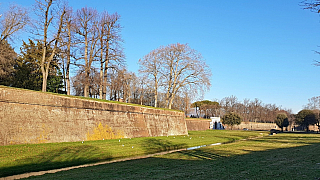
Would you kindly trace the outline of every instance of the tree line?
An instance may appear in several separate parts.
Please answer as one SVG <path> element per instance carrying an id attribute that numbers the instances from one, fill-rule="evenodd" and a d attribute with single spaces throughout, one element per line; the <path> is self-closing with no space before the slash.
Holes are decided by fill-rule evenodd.
<path id="1" fill-rule="evenodd" d="M 191 101 L 194 97 L 202 94 L 210 88 L 210 82 L 211 72 L 200 53 L 185 44 L 177 43 L 159 47 L 143 57 L 139 61 L 139 74 L 127 71 L 125 54 L 123 48 L 124 41 L 121 35 L 122 27 L 120 23 L 121 16 L 116 13 L 110 13 L 106 11 L 100 12 L 93 8 L 85 7 L 75 10 L 65 1 L 49 0 L 35 0 L 32 19 L 26 8 L 14 4 L 5 12 L 0 12 L 0 28 L 1 32 L 0 47 L 0 84 L 8 86 L 66 94 L 132 103 L 187 111 Z M 9 43 L 18 40 L 17 36 L 19 31 L 27 32 L 32 37 L 27 41 L 23 41 L 19 52 L 15 52 Z"/>
<path id="2" fill-rule="evenodd" d="M 300 111 L 305 118 L 303 119 L 300 118 L 299 120 L 300 124 L 301 124 L 307 128 L 308 128 L 309 125 L 317 125 L 320 131 L 320 96 L 316 96 L 309 99 L 308 98 L 308 103 L 305 105 L 303 110 L 301 111 Z"/>
<path id="3" fill-rule="evenodd" d="M 197 116 L 200 117 L 218 117 L 218 116 L 222 117 L 226 114 L 231 112 L 239 115 L 242 117 L 242 121 L 247 122 L 256 122 L 269 123 L 273 123 L 278 113 L 282 112 L 286 114 L 292 121 L 292 110 L 283 108 L 274 104 L 264 104 L 260 99 L 256 98 L 252 100 L 248 99 L 244 99 L 243 101 L 239 101 L 236 96 L 228 96 L 220 100 L 212 101 L 207 100 L 203 101 L 198 101 L 191 104 L 191 107 L 195 108 Z"/>
<path id="4" fill-rule="evenodd" d="M 309 125 L 316 125 L 320 130 L 320 96 L 313 97 L 309 99 L 307 105 L 305 105 L 303 109 L 296 114 L 293 114 L 291 109 L 285 109 L 280 106 L 273 104 L 265 104 L 257 98 L 253 100 L 245 99 L 242 101 L 238 101 L 237 97 L 233 96 L 229 96 L 224 98 L 220 100 L 212 101 L 208 100 L 192 102 L 191 106 L 195 109 L 196 114 L 191 117 L 200 117 L 204 118 L 215 117 L 222 117 L 222 123 L 232 126 L 234 125 L 238 125 L 242 122 L 253 122 L 272 123 L 276 123 L 279 128 L 283 131 L 283 128 L 287 128 L 291 124 L 295 130 L 304 130 L 309 131 Z"/>

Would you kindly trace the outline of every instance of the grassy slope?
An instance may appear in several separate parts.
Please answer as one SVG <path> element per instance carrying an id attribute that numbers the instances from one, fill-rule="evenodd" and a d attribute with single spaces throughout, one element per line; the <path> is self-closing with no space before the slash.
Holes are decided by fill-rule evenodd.
<path id="1" fill-rule="evenodd" d="M 320 134 L 292 134 L 279 134 L 262 138 L 236 142 L 219 146 L 212 146 L 190 151 L 185 151 L 154 157 L 150 158 L 116 163 L 77 169 L 31 178 L 42 179 L 320 179 Z"/>
<path id="2" fill-rule="evenodd" d="M 59 143 L 37 144 L 2 146 L 0 148 L 0 177 L 3 177 L 28 172 L 46 170 L 72 166 L 96 162 L 106 161 L 120 158 L 131 157 L 163 151 L 183 148 L 222 142 L 232 142 L 236 140 L 252 137 L 261 136 L 262 132 L 238 131 L 219 131 L 210 130 L 206 131 L 190 131 L 188 136 L 151 137 L 147 138 L 118 139 L 110 140 L 77 142 L 71 143 Z"/>

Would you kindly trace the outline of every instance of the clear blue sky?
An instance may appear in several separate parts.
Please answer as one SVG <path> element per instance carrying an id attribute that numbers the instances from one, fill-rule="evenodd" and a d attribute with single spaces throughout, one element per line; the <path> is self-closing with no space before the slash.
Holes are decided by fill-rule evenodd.
<path id="1" fill-rule="evenodd" d="M 285 108 L 291 108 L 295 114 L 307 103 L 309 98 L 320 95 L 320 67 L 313 66 L 314 60 L 320 60 L 320 55 L 313 52 L 320 49 L 320 19 L 319 15 L 303 9 L 299 4 L 300 0 L 270 0 L 266 1 L 248 0 L 233 0 L 229 1 L 213 0 L 108 0 L 70 0 L 69 4 L 75 9 L 87 6 L 95 8 L 100 11 L 106 10 L 112 13 L 116 12 L 121 15 L 121 24 L 124 28 L 122 32 L 128 70 L 138 73 L 138 60 L 157 47 L 174 43 L 188 43 L 190 47 L 201 53 L 212 70 L 211 90 L 205 94 L 205 99 L 212 100 L 234 95 L 241 101 L 245 98 L 253 99 L 258 98 L 264 103 L 274 103 Z M 31 7 L 34 1 L 30 0 L 19 0 L 11 1 L 3 0 L 2 7 L 11 2 Z"/>

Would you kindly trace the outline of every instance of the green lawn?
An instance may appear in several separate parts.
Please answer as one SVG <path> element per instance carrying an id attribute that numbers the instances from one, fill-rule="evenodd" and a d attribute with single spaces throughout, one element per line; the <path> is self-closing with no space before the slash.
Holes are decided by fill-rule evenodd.
<path id="1" fill-rule="evenodd" d="M 231 143 L 218 146 L 212 146 L 190 151 L 185 151 L 168 154 L 145 159 L 134 160 L 71 170 L 29 178 L 46 179 L 308 179 L 312 180 L 320 178 L 320 134 L 286 133 L 243 141 L 238 141 Z M 204 134 L 211 134 L 207 130 Z M 238 134 L 247 133 L 238 131 Z M 233 133 L 226 131 L 222 133 Z"/>
<path id="2" fill-rule="evenodd" d="M 220 131 L 209 130 L 207 131 L 190 131 L 188 136 L 151 137 L 147 138 L 118 139 L 110 140 L 77 142 L 69 143 L 28 144 L 22 145 L 0 146 L 0 177 L 2 177 L 24 173 L 61 168 L 66 167 L 91 163 L 138 156 L 148 154 L 170 150 L 177 149 L 222 142 L 233 142 L 237 140 L 252 137 L 267 135 L 267 132 L 241 131 Z"/>

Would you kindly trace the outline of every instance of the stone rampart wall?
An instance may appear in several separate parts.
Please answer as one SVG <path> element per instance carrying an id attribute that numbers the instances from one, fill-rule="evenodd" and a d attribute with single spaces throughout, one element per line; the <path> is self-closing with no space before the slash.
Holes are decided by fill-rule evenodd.
<path id="1" fill-rule="evenodd" d="M 31 143 L 65 142 L 82 141 L 87 139 L 87 132 L 92 133 L 100 122 L 103 126 L 107 125 L 112 128 L 115 132 L 121 132 L 126 138 L 137 137 L 162 136 L 173 135 L 187 135 L 186 123 L 183 112 L 163 110 L 124 104 L 102 102 L 58 95 L 27 90 L 11 88 L 0 86 L 0 145 Z"/>
<path id="2" fill-rule="evenodd" d="M 232 129 L 235 130 L 242 130 L 245 128 L 249 130 L 265 130 L 269 131 L 271 129 L 279 129 L 275 123 L 261 123 L 247 122 L 243 122 L 239 125 L 235 125 Z M 212 120 L 198 120 L 186 119 L 187 126 L 188 130 L 195 131 L 208 130 L 210 127 L 210 121 Z M 231 129 L 231 127 L 227 125 L 224 125 L 225 129 Z"/>
<path id="3" fill-rule="evenodd" d="M 243 130 L 245 128 L 249 130 L 265 130 L 270 131 L 268 130 L 275 129 L 280 130 L 275 123 L 263 123 L 247 122 L 243 122 L 239 125 L 234 125 L 232 128 L 233 130 Z M 225 124 L 225 129 L 231 129 L 231 128 L 230 126 L 226 125 Z"/>
<path id="4" fill-rule="evenodd" d="M 208 130 L 210 128 L 210 124 L 211 120 L 198 120 L 186 119 L 186 122 L 188 131 L 197 131 Z"/>

